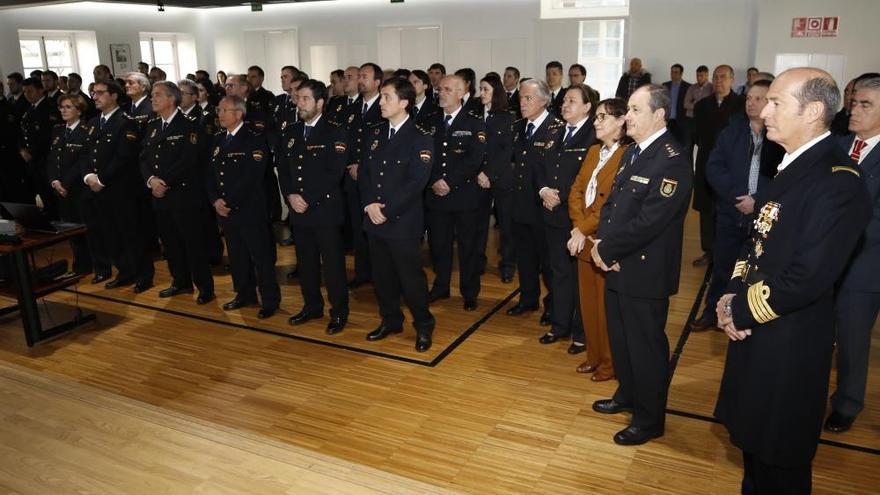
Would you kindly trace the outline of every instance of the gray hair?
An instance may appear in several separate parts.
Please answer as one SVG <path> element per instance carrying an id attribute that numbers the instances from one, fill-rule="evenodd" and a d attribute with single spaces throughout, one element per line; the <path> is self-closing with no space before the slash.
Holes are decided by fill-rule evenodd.
<path id="1" fill-rule="evenodd" d="M 799 112 L 802 112 L 806 105 L 813 102 L 819 102 L 824 106 L 823 125 L 823 129 L 828 129 L 835 116 L 841 104 L 841 97 L 840 92 L 833 78 L 820 76 L 818 77 L 813 77 L 804 82 L 793 94 L 799 104 Z"/>
<path id="2" fill-rule="evenodd" d="M 647 91 L 649 95 L 649 107 L 653 113 L 660 109 L 664 109 L 664 119 L 669 120 L 671 109 L 671 98 L 668 90 L 665 86 L 654 84 L 647 84 L 638 89 Z"/>
<path id="3" fill-rule="evenodd" d="M 160 87 L 164 88 L 168 96 L 169 96 L 175 101 L 175 106 L 179 106 L 181 102 L 182 95 L 180 90 L 176 84 L 170 81 L 158 81 L 154 84 L 154 88 L 158 88 Z"/>
<path id="4" fill-rule="evenodd" d="M 863 79 L 857 79 L 853 89 L 855 90 L 862 89 L 876 90 L 880 90 L 880 77 L 867 77 Z"/>
<path id="5" fill-rule="evenodd" d="M 145 88 L 145 92 L 148 93 L 151 91 L 151 82 L 147 76 L 139 72 L 130 72 L 126 74 L 125 79 L 127 79 L 130 77 L 134 78 L 137 82 Z"/>
<path id="6" fill-rule="evenodd" d="M 177 82 L 177 85 L 182 92 L 185 88 L 186 89 L 192 92 L 194 97 L 198 97 L 198 87 L 197 83 L 189 79 L 182 79 Z"/>
<path id="7" fill-rule="evenodd" d="M 243 116 L 246 115 L 246 103 L 244 99 L 236 95 L 227 95 L 220 101 L 229 101 L 234 105 L 235 109 L 241 111 Z"/>
<path id="8" fill-rule="evenodd" d="M 546 107 L 550 105 L 551 101 L 550 91 L 548 86 L 545 81 L 537 79 L 530 79 L 526 81 L 521 83 L 519 87 L 527 86 L 531 86 L 535 87 L 538 92 L 538 96 L 544 101 L 544 106 Z"/>

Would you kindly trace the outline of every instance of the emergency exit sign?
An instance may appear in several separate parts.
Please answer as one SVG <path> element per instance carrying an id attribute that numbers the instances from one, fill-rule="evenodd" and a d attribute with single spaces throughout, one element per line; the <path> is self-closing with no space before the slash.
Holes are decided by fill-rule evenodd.
<path id="1" fill-rule="evenodd" d="M 837 37 L 839 26 L 839 16 L 832 17 L 803 17 L 793 18 L 792 22 L 791 33 L 791 38 L 818 37 Z"/>

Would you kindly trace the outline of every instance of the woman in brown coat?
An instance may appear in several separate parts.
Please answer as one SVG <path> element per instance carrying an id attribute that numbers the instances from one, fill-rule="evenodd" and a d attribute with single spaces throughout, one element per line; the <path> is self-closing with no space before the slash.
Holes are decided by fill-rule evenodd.
<path id="1" fill-rule="evenodd" d="M 580 307 L 586 338 L 587 360 L 576 369 L 581 373 L 593 373 L 591 381 L 605 381 L 615 377 L 608 337 L 605 313 L 605 273 L 593 264 L 590 257 L 591 239 L 597 232 L 601 210 L 609 194 L 628 140 L 626 136 L 624 116 L 627 110 L 625 100 L 614 98 L 599 102 L 594 123 L 597 139 L 601 142 L 590 148 L 570 192 L 568 205 L 573 227 L 567 246 L 571 254 L 577 258 Z"/>

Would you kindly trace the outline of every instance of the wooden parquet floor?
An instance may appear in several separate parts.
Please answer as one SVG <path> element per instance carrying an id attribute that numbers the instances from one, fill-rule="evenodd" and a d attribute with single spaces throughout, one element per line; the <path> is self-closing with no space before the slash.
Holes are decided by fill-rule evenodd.
<path id="1" fill-rule="evenodd" d="M 603 417 L 590 410 L 591 402 L 611 395 L 616 382 L 594 383 L 573 371 L 582 359 L 565 353 L 567 344 L 539 345 L 538 313 L 516 319 L 494 310 L 514 291 L 491 271 L 483 277 L 484 289 L 478 312 L 465 313 L 457 296 L 438 305 L 435 347 L 425 356 L 413 352 L 413 330 L 372 345 L 362 339 L 377 321 L 370 288 L 358 289 L 352 297 L 352 324 L 338 337 L 323 335 L 324 320 L 298 330 L 287 326 L 285 317 L 301 307 L 297 287 L 284 287 L 283 313 L 267 323 L 255 319 L 253 309 L 226 315 L 218 307 L 230 294 L 228 275 L 217 277 L 219 302 L 217 308 L 199 308 L 190 300 L 158 301 L 155 291 L 136 296 L 125 290 L 109 292 L 81 286 L 82 295 L 66 291 L 47 298 L 45 319 L 61 319 L 74 303 L 98 314 L 98 323 L 29 350 L 25 347 L 20 321 L 13 315 L 0 318 L 0 360 L 31 371 L 39 383 L 76 382 L 65 386 L 147 404 L 150 409 L 243 436 L 274 442 L 308 453 L 400 477 L 403 486 L 388 484 L 387 493 L 420 493 L 421 485 L 405 485 L 407 480 L 466 494 L 560 494 L 651 493 L 712 494 L 737 493 L 741 472 L 739 452 L 731 446 L 723 427 L 711 421 L 727 344 L 725 335 L 713 331 L 688 336 L 671 385 L 666 436 L 639 447 L 615 446 L 610 436 L 625 425 L 626 416 Z M 30 414 L 51 409 L 51 421 L 24 421 L 15 406 L 0 409 L 0 446 L 16 428 L 41 429 L 40 438 L 52 437 L 53 452 L 38 442 L 19 442 L 4 451 L 0 485 L 18 493 L 49 493 L 39 488 L 52 469 L 72 461 L 62 458 L 65 446 L 105 453 L 110 448 L 121 462 L 133 453 L 112 442 L 91 444 L 57 426 L 65 421 L 94 423 L 125 440 L 125 428 L 115 425 L 123 418 L 96 420 L 62 402 L 35 407 Z M 880 481 L 880 354 L 875 336 L 866 409 L 849 433 L 825 437 L 814 464 L 814 494 L 877 493 Z M 681 291 L 671 302 L 667 330 L 672 349 L 676 347 L 705 273 L 689 264 L 697 254 L 697 218 L 689 217 L 686 229 Z M 188 492 L 221 493 L 359 493 L 313 478 L 313 484 L 254 488 L 231 482 Z M 126 478 L 112 469 L 87 475 L 122 493 L 183 493 L 194 484 L 154 491 L 138 477 Z M 280 476 L 285 467 L 253 460 L 247 476 Z M 174 434 L 157 440 L 127 439 L 153 446 L 145 451 L 167 455 L 155 442 L 174 442 Z M 10 397 L 26 394 L 0 377 L 0 393 Z M 179 450 L 191 470 L 210 460 Z M 292 252 L 280 249 L 279 267 L 293 265 Z M 169 282 L 157 275 L 157 290 Z M 326 469 L 318 465 L 305 471 L 321 473 Z M 74 492 L 74 484 L 55 493 Z M 51 391 L 40 395 L 49 402 Z"/>

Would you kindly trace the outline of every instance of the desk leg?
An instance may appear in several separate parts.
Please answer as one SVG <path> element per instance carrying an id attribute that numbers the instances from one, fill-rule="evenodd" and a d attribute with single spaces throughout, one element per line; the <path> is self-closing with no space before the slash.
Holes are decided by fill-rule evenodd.
<path id="1" fill-rule="evenodd" d="M 28 347 L 33 347 L 36 343 L 40 341 L 41 330 L 42 331 L 39 312 L 33 290 L 30 271 L 28 267 L 28 262 L 25 250 L 17 250 L 12 253 L 13 268 L 15 279 L 18 289 L 18 305 L 20 309 L 24 327 L 25 336 Z"/>

